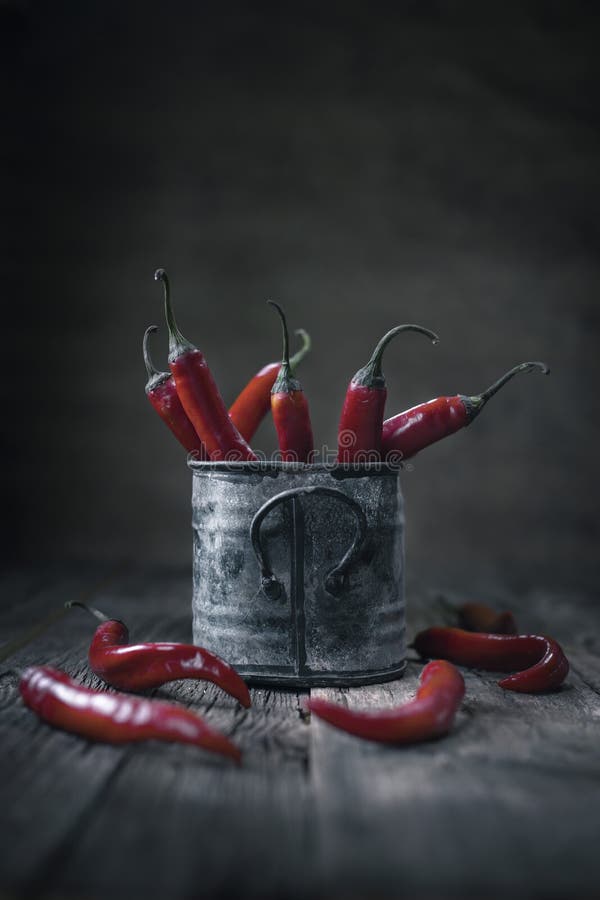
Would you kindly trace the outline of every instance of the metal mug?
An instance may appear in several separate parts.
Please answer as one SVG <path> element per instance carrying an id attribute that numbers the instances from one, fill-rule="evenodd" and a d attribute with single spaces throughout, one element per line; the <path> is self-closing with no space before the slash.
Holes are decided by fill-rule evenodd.
<path id="1" fill-rule="evenodd" d="M 400 677 L 405 667 L 404 565 L 404 516 L 398 469 L 377 462 L 354 467 L 273 462 L 189 462 L 193 475 L 193 641 L 224 657 L 249 683 L 296 687 L 367 684 Z"/>

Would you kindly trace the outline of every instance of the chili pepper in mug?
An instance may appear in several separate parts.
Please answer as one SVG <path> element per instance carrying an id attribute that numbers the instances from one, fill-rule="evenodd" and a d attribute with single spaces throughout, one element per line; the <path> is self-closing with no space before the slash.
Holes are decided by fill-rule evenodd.
<path id="1" fill-rule="evenodd" d="M 332 725 L 359 737 L 376 741 L 398 744 L 406 744 L 430 740 L 446 734 L 450 729 L 465 692 L 464 678 L 452 664 L 442 660 L 435 660 L 425 666 L 421 674 L 419 687 L 414 699 L 396 709 L 355 711 L 319 698 L 311 698 L 307 703 L 307 708 L 317 716 Z"/>
<path id="2" fill-rule="evenodd" d="M 210 460 L 256 460 L 255 455 L 231 420 L 211 372 L 201 351 L 184 338 L 176 325 L 171 304 L 169 279 L 163 268 L 155 271 L 155 280 L 163 281 L 165 310 L 169 334 L 169 365 L 182 406 L 203 443 Z"/>
<path id="3" fill-rule="evenodd" d="M 456 664 L 481 669 L 515 673 L 497 683 L 504 689 L 525 693 L 536 693 L 556 688 L 563 682 L 569 670 L 569 663 L 560 645 L 551 638 L 539 635 L 511 635 L 470 632 L 455 628 L 434 627 L 418 633 L 413 644 L 420 656 L 446 659 Z"/>
<path id="4" fill-rule="evenodd" d="M 457 608 L 458 615 L 461 627 L 468 631 L 498 634 L 506 634 L 517 635 L 518 631 L 515 619 L 511 611 L 499 612 L 482 603 L 469 602 L 463 604 Z"/>
<path id="5" fill-rule="evenodd" d="M 414 331 L 428 336 L 434 344 L 440 340 L 434 332 L 418 325 L 407 324 L 395 327 L 386 333 L 380 340 L 367 364 L 356 372 L 349 384 L 345 397 L 338 429 L 338 462 L 375 461 L 379 459 L 382 443 L 383 416 L 387 394 L 386 384 L 382 369 L 382 359 L 384 351 L 389 342 L 398 334 L 405 331 Z"/>
<path id="6" fill-rule="evenodd" d="M 158 331 L 157 326 L 152 325 L 147 328 L 144 334 L 142 348 L 148 379 L 145 387 L 145 391 L 149 401 L 158 414 L 185 449 L 199 459 L 206 459 L 206 452 L 204 446 L 182 406 L 177 393 L 173 377 L 170 373 L 158 371 L 153 365 L 148 348 L 148 339 L 150 334 Z"/>
<path id="7" fill-rule="evenodd" d="M 63 672 L 47 666 L 37 666 L 26 669 L 21 678 L 19 687 L 24 703 L 46 722 L 64 730 L 92 740 L 118 744 L 152 739 L 189 744 L 230 757 L 239 763 L 241 759 L 241 752 L 226 736 L 209 727 L 201 717 L 189 710 L 171 703 L 116 693 L 109 693 L 84 687 Z"/>
<path id="8" fill-rule="evenodd" d="M 69 601 L 64 605 L 70 608 L 78 605 L 100 621 L 89 648 L 88 657 L 91 669 L 107 683 L 119 689 L 135 691 L 153 688 L 175 680 L 186 679 L 208 680 L 216 684 L 246 707 L 252 705 L 247 685 L 233 668 L 216 655 L 199 646 L 166 642 L 150 642 L 138 644 L 129 644 L 129 631 L 122 621 L 108 618 L 103 612 L 78 601 Z"/>
<path id="9" fill-rule="evenodd" d="M 308 404 L 300 383 L 293 375 L 289 353 L 289 340 L 286 319 L 281 307 L 273 301 L 266 301 L 278 311 L 281 320 L 283 336 L 283 353 L 281 367 L 271 390 L 271 407 L 281 455 L 282 461 L 305 462 L 309 461 L 314 449 L 313 435 Z"/>
<path id="10" fill-rule="evenodd" d="M 251 441 L 259 425 L 271 407 L 271 390 L 281 367 L 281 362 L 274 362 L 266 365 L 251 379 L 235 400 L 229 410 L 230 417 L 245 441 Z M 293 371 L 310 350 L 311 342 L 309 334 L 303 329 L 298 329 L 295 333 L 302 337 L 303 345 L 289 361 Z"/>
<path id="11" fill-rule="evenodd" d="M 407 460 L 426 447 L 452 434 L 471 423 L 482 410 L 492 396 L 518 373 L 539 370 L 544 374 L 549 374 L 549 369 L 544 362 L 523 362 L 510 370 L 480 395 L 470 396 L 460 395 L 440 397 L 418 405 L 386 420 L 383 425 L 382 440 L 382 454 L 389 459 L 391 455 Z"/>

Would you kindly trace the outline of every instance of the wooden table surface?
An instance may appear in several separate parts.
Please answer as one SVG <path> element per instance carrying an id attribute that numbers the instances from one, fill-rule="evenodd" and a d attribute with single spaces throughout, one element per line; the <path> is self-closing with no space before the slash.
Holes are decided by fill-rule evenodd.
<path id="1" fill-rule="evenodd" d="M 301 707 L 302 693 L 253 689 L 253 707 L 247 711 L 210 684 L 178 682 L 156 692 L 193 707 L 242 746 L 245 762 L 240 770 L 226 760 L 189 747 L 153 743 L 119 747 L 92 743 L 48 727 L 23 706 L 18 693 L 18 674 L 26 665 L 45 663 L 62 668 L 89 686 L 103 687 L 86 665 L 86 649 L 95 625 L 82 610 L 63 611 L 65 600 L 86 600 L 127 621 L 134 639 L 190 639 L 190 572 L 125 568 L 110 570 L 82 566 L 6 572 L 1 580 L 0 752 L 2 756 L 0 897 L 87 898 L 294 897 L 437 900 L 472 897 L 600 897 L 600 621 L 593 597 L 574 592 L 533 589 L 516 597 L 496 584 L 485 598 L 514 611 L 524 631 L 549 631 L 561 641 L 573 664 L 566 683 L 559 692 L 538 697 L 500 691 L 493 674 L 466 670 L 467 695 L 451 736 L 437 742 L 403 749 L 365 743 L 305 717 Z M 413 695 L 422 665 L 411 660 L 403 680 L 369 688 L 321 690 L 317 693 L 354 707 L 399 704 Z M 452 615 L 439 590 L 408 590 L 411 632 L 428 623 L 450 622 Z"/>

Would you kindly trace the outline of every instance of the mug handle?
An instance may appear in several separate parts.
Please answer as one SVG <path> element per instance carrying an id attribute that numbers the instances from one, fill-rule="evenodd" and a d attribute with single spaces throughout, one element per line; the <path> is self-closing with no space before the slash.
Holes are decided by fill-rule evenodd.
<path id="1" fill-rule="evenodd" d="M 335 596 L 340 593 L 348 570 L 356 559 L 365 540 L 367 531 L 367 520 L 364 512 L 357 502 L 342 492 L 333 488 L 318 486 L 308 486 L 283 491 L 266 501 L 253 517 L 250 528 L 250 537 L 261 571 L 261 587 L 268 598 L 275 600 L 280 596 L 282 588 L 281 584 L 268 565 L 260 537 L 260 527 L 264 519 L 276 505 L 301 495 L 318 494 L 327 495 L 341 501 L 350 507 L 355 516 L 357 528 L 351 545 L 338 564 L 332 568 L 326 576 L 324 582 L 325 591 Z"/>

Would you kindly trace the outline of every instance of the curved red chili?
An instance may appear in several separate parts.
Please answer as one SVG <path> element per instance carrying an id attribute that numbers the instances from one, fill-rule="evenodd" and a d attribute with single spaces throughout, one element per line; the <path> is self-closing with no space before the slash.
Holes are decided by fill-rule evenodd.
<path id="1" fill-rule="evenodd" d="M 177 439 L 189 453 L 193 453 L 196 459 L 206 459 L 206 452 L 203 444 L 196 432 L 192 423 L 185 412 L 178 396 L 173 377 L 170 373 L 158 371 L 153 365 L 148 348 L 148 339 L 150 334 L 158 331 L 157 326 L 148 326 L 144 334 L 142 348 L 148 379 L 145 388 L 146 394 L 150 403 Z"/>
<path id="2" fill-rule="evenodd" d="M 271 408 L 271 391 L 281 367 L 281 362 L 273 362 L 265 366 L 251 379 L 238 396 L 230 408 L 229 413 L 231 419 L 244 439 L 250 442 L 264 417 Z M 290 365 L 293 372 L 310 350 L 311 342 L 309 334 L 303 329 L 298 329 L 295 333 L 301 336 L 304 344 L 291 359 Z"/>
<path id="3" fill-rule="evenodd" d="M 108 684 L 123 690 L 139 691 L 156 687 L 175 680 L 186 679 L 206 680 L 216 684 L 246 707 L 251 706 L 251 698 L 246 684 L 235 670 L 220 658 L 203 648 L 182 643 L 156 642 L 129 644 L 129 631 L 122 621 L 109 618 L 99 611 L 79 602 L 69 602 L 66 606 L 80 606 L 100 620 L 89 648 L 88 657 L 91 669 Z"/>
<path id="4" fill-rule="evenodd" d="M 271 391 L 271 406 L 282 461 L 303 462 L 310 461 L 314 448 L 314 443 L 308 403 L 299 381 L 294 378 L 289 356 L 289 339 L 286 320 L 282 308 L 274 301 L 266 301 L 275 308 L 281 318 L 283 337 L 283 353 L 281 367 Z"/>
<path id="5" fill-rule="evenodd" d="M 482 603 L 468 602 L 458 607 L 457 611 L 461 627 L 469 631 L 498 634 L 509 634 L 514 635 L 518 634 L 518 627 L 511 611 L 497 611 Z"/>
<path id="6" fill-rule="evenodd" d="M 203 354 L 193 345 L 183 337 L 175 322 L 170 299 L 170 286 L 167 274 L 162 268 L 155 272 L 155 279 L 163 282 L 166 319 L 169 331 L 169 365 L 182 406 L 206 449 L 210 460 L 255 460 L 256 456 L 233 424 Z"/>
<path id="7" fill-rule="evenodd" d="M 517 672 L 498 682 L 499 686 L 505 689 L 526 693 L 536 693 L 556 688 L 563 682 L 569 671 L 569 663 L 560 645 L 551 638 L 539 635 L 510 635 L 474 633 L 455 628 L 434 627 L 418 633 L 413 645 L 421 657 L 442 658 L 463 666 L 494 671 Z"/>
<path id="8" fill-rule="evenodd" d="M 425 666 L 420 677 L 420 684 L 414 699 L 400 707 L 384 710 L 355 711 L 322 699 L 312 698 L 306 703 L 309 710 L 317 716 L 332 725 L 359 737 L 376 741 L 403 744 L 425 741 L 445 735 L 450 729 L 465 692 L 464 678 L 453 665 L 442 660 L 436 660 Z"/>
<path id="9" fill-rule="evenodd" d="M 383 424 L 381 450 L 384 458 L 408 459 L 426 447 L 454 433 L 470 424 L 482 410 L 492 396 L 519 372 L 531 372 L 539 368 L 544 374 L 549 374 L 549 368 L 542 362 L 524 362 L 510 370 L 480 395 L 470 396 L 460 395 L 440 397 L 418 405 L 386 420 Z"/>
<path id="10" fill-rule="evenodd" d="M 357 371 L 349 383 L 345 397 L 338 429 L 338 462 L 355 462 L 376 461 L 381 457 L 383 417 L 387 393 L 386 385 L 382 370 L 382 357 L 387 344 L 398 334 L 405 331 L 415 331 L 429 337 L 435 345 L 439 340 L 438 336 L 430 330 L 417 325 L 408 324 L 398 326 L 387 332 L 378 343 L 367 365 Z"/>
<path id="11" fill-rule="evenodd" d="M 170 703 L 122 694 L 96 691 L 80 685 L 65 673 L 47 666 L 28 668 L 22 675 L 19 686 L 21 695 L 26 705 L 45 721 L 54 726 L 92 740 L 118 744 L 152 739 L 163 741 L 189 744 L 230 757 L 239 763 L 241 759 L 241 752 L 227 737 L 211 728 L 195 713 Z"/>

